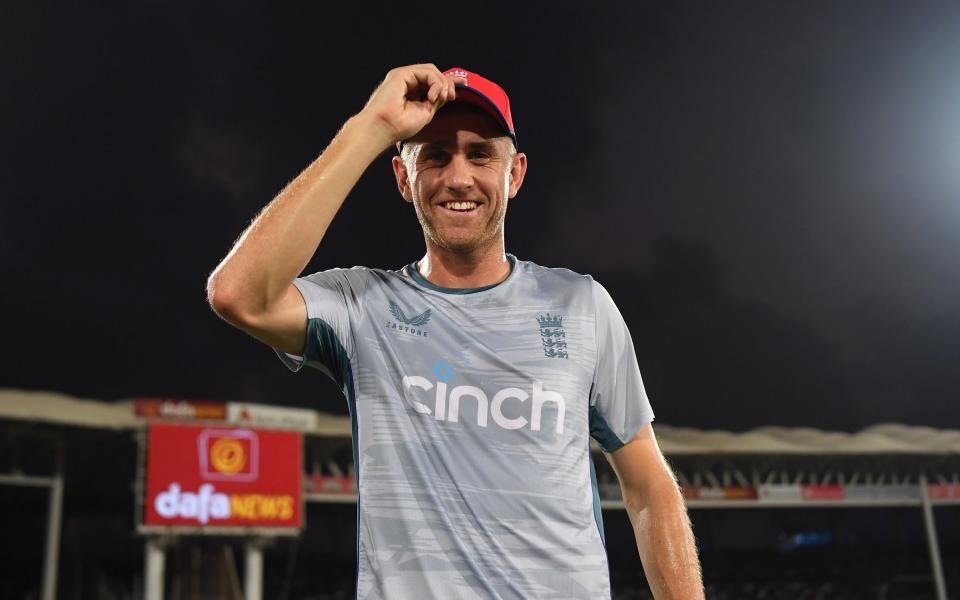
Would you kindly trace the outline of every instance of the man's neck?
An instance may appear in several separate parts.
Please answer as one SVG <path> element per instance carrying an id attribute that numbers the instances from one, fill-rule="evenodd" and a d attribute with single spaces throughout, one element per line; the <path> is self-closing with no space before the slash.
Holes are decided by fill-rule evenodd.
<path id="1" fill-rule="evenodd" d="M 426 255 L 416 264 L 417 271 L 429 282 L 443 288 L 476 288 L 490 286 L 501 282 L 507 278 L 511 271 L 511 266 L 505 254 L 503 244 L 494 244 L 487 248 L 464 254 L 450 252 L 436 247 L 428 243 Z"/>

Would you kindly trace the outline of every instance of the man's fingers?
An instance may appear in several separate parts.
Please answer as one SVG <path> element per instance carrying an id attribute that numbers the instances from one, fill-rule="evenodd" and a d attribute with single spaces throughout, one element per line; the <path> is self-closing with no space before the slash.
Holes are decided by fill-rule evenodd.
<path id="1" fill-rule="evenodd" d="M 455 100 L 456 96 L 456 89 L 455 84 L 462 78 L 455 77 L 451 75 L 444 76 L 446 102 L 451 102 Z"/>
<path id="2" fill-rule="evenodd" d="M 413 135 L 429 122 L 440 108 L 456 98 L 455 84 L 463 80 L 442 74 L 433 64 L 419 64 L 392 69 L 371 96 L 366 107 L 381 120 L 389 125 L 396 134 L 398 139 L 404 139 Z"/>
<path id="3" fill-rule="evenodd" d="M 455 84 L 466 82 L 463 78 L 442 74 L 437 67 L 431 64 L 423 64 L 419 65 L 412 65 L 405 68 L 405 81 L 407 88 L 407 97 L 412 100 L 425 101 L 433 105 L 437 108 L 442 107 L 445 103 L 453 101 L 456 96 Z"/>
<path id="4" fill-rule="evenodd" d="M 404 82 L 407 88 L 407 98 L 421 101 L 425 100 L 434 105 L 441 97 L 443 76 L 437 68 L 431 64 L 412 65 L 403 69 Z"/>
<path id="5" fill-rule="evenodd" d="M 429 78 L 429 83 L 430 87 L 427 96 L 428 101 L 432 104 L 438 103 L 444 95 L 444 87 L 445 87 L 442 75 L 438 75 L 431 74 Z"/>
<path id="6" fill-rule="evenodd" d="M 447 103 L 451 102 L 455 99 L 456 95 L 454 79 L 450 76 L 441 75 L 439 83 L 440 88 L 439 101 L 437 108 L 441 107 Z"/>

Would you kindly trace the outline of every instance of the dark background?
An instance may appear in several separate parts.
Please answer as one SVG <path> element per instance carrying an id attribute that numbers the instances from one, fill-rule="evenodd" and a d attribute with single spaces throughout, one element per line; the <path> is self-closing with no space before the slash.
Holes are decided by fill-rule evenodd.
<path id="1" fill-rule="evenodd" d="M 346 412 L 335 386 L 316 373 L 292 375 L 263 346 L 221 322 L 205 305 L 205 279 L 259 209 L 320 152 L 391 67 L 417 61 L 470 68 L 501 83 L 510 92 L 519 140 L 531 163 L 526 182 L 507 219 L 507 250 L 532 262 L 590 273 L 609 288 L 631 328 L 645 380 L 660 423 L 741 430 L 767 424 L 853 430 L 885 420 L 960 428 L 960 285 L 956 265 L 960 219 L 960 7 L 957 3 L 852 1 L 788 3 L 477 3 L 466 13 L 442 4 L 317 3 L 296 8 L 226 2 L 175 6 L 160 2 L 91 6 L 12 3 L 0 9 L 0 159 L 0 263 L 4 350 L 0 387 L 48 389 L 102 399 L 150 396 L 266 402 Z M 398 268 L 422 255 L 423 243 L 414 215 L 398 194 L 384 154 L 349 198 L 308 270 L 357 265 Z"/>

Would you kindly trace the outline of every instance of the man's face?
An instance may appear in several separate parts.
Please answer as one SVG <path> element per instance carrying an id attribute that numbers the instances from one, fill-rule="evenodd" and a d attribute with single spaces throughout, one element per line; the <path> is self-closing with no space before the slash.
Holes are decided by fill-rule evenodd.
<path id="1" fill-rule="evenodd" d="M 515 196 L 521 185 L 526 167 L 526 155 L 514 153 L 512 143 L 485 112 L 468 105 L 454 104 L 443 108 L 425 128 L 406 143 L 403 157 L 394 157 L 394 170 L 401 193 L 406 200 L 413 203 L 428 242 L 442 249 L 458 253 L 470 253 L 496 242 L 502 243 L 507 200 Z"/>

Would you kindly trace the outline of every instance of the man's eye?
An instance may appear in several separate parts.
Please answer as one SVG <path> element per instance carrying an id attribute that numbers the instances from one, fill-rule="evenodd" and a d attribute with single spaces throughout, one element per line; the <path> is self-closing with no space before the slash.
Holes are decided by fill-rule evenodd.
<path id="1" fill-rule="evenodd" d="M 468 156 L 470 160 L 481 161 L 490 160 L 490 154 L 484 151 L 474 151 L 470 152 Z"/>
<path id="2" fill-rule="evenodd" d="M 447 158 L 447 153 L 443 151 L 431 151 L 424 154 L 424 160 L 431 162 L 444 162 Z"/>

